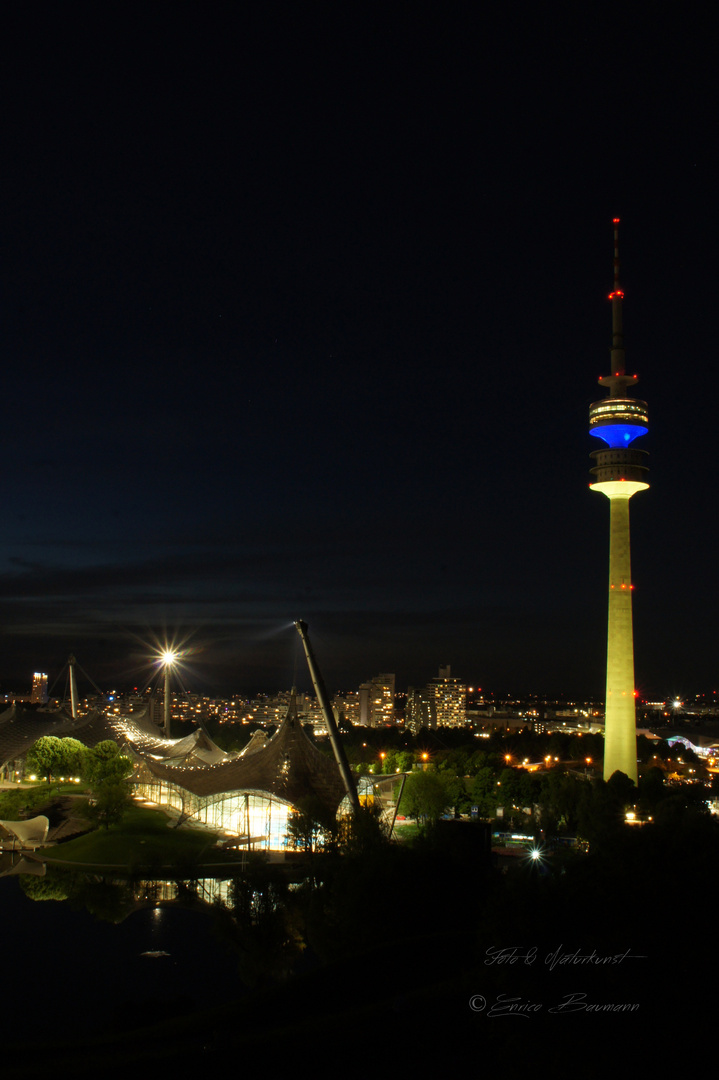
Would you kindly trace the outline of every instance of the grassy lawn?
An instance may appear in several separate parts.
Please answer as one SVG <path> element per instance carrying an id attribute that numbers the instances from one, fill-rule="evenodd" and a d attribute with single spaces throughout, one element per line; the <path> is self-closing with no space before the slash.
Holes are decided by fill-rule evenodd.
<path id="1" fill-rule="evenodd" d="M 392 836 L 393 840 L 401 842 L 410 842 L 422 834 L 419 826 L 415 820 L 403 822 L 396 822 Z"/>
<path id="2" fill-rule="evenodd" d="M 233 861 L 222 853 L 212 850 L 216 834 L 209 831 L 186 827 L 178 829 L 167 827 L 170 820 L 162 810 L 133 806 L 126 812 L 121 824 L 106 829 L 101 828 L 59 845 L 43 849 L 40 853 L 48 859 L 74 863 L 79 865 L 94 864 L 129 867 L 154 867 L 194 863 L 200 861 L 214 862 Z"/>
<path id="3" fill-rule="evenodd" d="M 84 788 L 82 784 L 66 783 L 55 783 L 49 785 L 41 780 L 36 783 L 0 790 L 0 820 L 20 820 L 21 812 L 27 809 L 31 813 L 59 796 L 71 795 L 76 796 L 84 794 Z"/>

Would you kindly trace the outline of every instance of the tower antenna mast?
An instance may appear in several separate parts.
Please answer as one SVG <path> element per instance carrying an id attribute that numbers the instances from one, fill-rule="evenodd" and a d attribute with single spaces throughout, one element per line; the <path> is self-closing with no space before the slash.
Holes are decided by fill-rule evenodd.
<path id="1" fill-rule="evenodd" d="M 614 276 L 613 289 L 609 297 L 612 302 L 612 347 L 611 351 L 612 367 L 612 372 L 618 375 L 625 375 L 625 357 L 623 343 L 623 335 L 622 304 L 624 293 L 620 285 L 619 276 L 620 265 L 619 260 L 619 230 L 620 218 L 613 218 L 614 230 Z"/>

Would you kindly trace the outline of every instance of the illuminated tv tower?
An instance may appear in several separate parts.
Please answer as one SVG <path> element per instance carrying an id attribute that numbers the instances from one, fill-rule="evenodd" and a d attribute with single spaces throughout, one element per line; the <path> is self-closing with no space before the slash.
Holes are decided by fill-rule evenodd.
<path id="1" fill-rule="evenodd" d="M 622 303 L 624 294 L 619 282 L 618 218 L 614 218 L 614 285 L 609 297 L 612 303 L 611 375 L 599 377 L 598 383 L 608 389 L 608 396 L 592 404 L 589 411 L 590 434 L 605 441 L 607 447 L 590 453 L 596 464 L 590 471 L 596 479 L 589 487 L 605 494 L 610 502 L 610 543 L 604 765 L 604 779 L 608 780 L 618 769 L 637 784 L 635 702 L 629 512 L 629 499 L 637 492 L 648 488 L 646 451 L 630 447 L 634 440 L 648 431 L 648 415 L 646 402 L 628 396 L 628 390 L 638 382 L 638 376 L 626 374 L 622 326 Z"/>

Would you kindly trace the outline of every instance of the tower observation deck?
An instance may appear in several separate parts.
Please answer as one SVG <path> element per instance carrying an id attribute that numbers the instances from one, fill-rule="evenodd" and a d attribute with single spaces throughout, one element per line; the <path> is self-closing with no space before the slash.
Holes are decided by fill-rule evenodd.
<path id="1" fill-rule="evenodd" d="M 626 374 L 623 340 L 622 309 L 624 294 L 619 282 L 618 218 L 614 218 L 614 285 L 609 297 L 612 303 L 611 375 L 599 377 L 598 383 L 608 390 L 608 395 L 590 406 L 589 414 L 590 434 L 604 441 L 607 447 L 591 452 L 594 464 L 590 471 L 594 478 L 590 489 L 604 493 L 610 501 L 610 548 L 604 764 L 604 779 L 608 780 L 615 771 L 621 771 L 636 783 L 637 779 L 632 603 L 629 515 L 629 500 L 636 492 L 647 489 L 647 452 L 630 445 L 648 431 L 648 410 L 645 402 L 630 396 L 628 392 L 638 381 L 638 376 Z"/>

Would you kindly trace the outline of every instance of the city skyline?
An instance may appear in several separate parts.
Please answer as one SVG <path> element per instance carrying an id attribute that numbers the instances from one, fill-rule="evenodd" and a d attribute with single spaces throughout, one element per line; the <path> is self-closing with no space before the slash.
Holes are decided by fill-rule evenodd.
<path id="1" fill-rule="evenodd" d="M 272 685 L 253 683 L 219 685 L 208 682 L 206 675 L 192 661 L 192 657 L 182 655 L 169 682 L 172 699 L 194 698 L 225 700 L 272 700 L 289 695 L 293 689 L 304 696 L 312 697 L 314 691 L 309 673 L 295 669 L 287 682 Z M 74 676 L 79 687 L 76 691 L 77 700 L 86 703 L 103 696 L 110 702 L 150 695 L 160 701 L 164 695 L 164 669 L 154 656 L 146 656 L 143 665 L 134 667 L 135 678 L 98 685 L 92 675 L 80 667 L 81 674 Z M 477 703 L 561 703 L 597 706 L 604 703 L 604 694 L 554 694 L 548 689 L 519 691 L 517 687 L 497 688 L 480 684 L 477 680 L 454 678 L 448 681 L 458 684 L 466 694 L 468 707 Z M 412 708 L 423 709 L 422 702 L 434 701 L 436 687 L 445 680 L 427 673 L 414 684 L 396 681 L 394 673 L 384 673 L 358 683 L 333 684 L 331 693 L 338 698 L 352 697 L 358 715 L 362 711 L 361 700 L 369 687 L 380 687 L 389 679 L 395 680 L 395 691 L 388 696 L 385 688 L 383 696 L 386 702 L 413 701 Z M 0 700 L 33 700 L 39 678 L 43 681 L 48 702 L 65 701 L 69 706 L 71 699 L 71 682 L 66 663 L 50 674 L 35 672 L 0 685 Z M 650 695 L 636 696 L 637 705 L 656 707 L 667 705 L 674 710 L 699 707 L 719 712 L 719 691 L 688 687 L 681 697 L 671 693 L 652 700 Z"/>
<path id="2" fill-rule="evenodd" d="M 209 687 L 290 685 L 296 658 L 291 622 L 306 619 L 329 687 L 356 687 L 375 672 L 396 671 L 398 686 L 423 685 L 441 663 L 497 693 L 537 691 L 586 698 L 603 696 L 606 543 L 605 506 L 586 493 L 584 420 L 594 378 L 606 368 L 606 222 L 622 217 L 629 370 L 642 370 L 652 410 L 656 484 L 634 514 L 636 690 L 650 699 L 714 688 L 712 601 L 718 590 L 712 485 L 699 482 L 697 464 L 708 458 L 718 375 L 713 358 L 717 171 L 705 137 L 715 98 L 709 43 L 688 24 L 614 27 L 583 11 L 558 26 L 537 11 L 518 32 L 509 12 L 446 13 L 439 36 L 434 21 L 338 11 L 327 18 L 288 7 L 281 19 L 222 8 L 204 22 L 178 9 L 169 25 L 157 12 L 118 16 L 109 42 L 103 12 L 89 13 L 79 35 L 74 15 L 47 10 L 40 23 L 19 12 L 9 33 L 12 57 L 4 73 L 8 167 L 0 293 L 6 378 L 3 435 L 3 526 L 0 550 L 0 691 L 37 671 L 57 671 L 71 652 L 100 685 L 130 684 L 154 641 L 187 641 L 195 668 Z M 621 80 L 621 108 L 611 96 Z"/>

